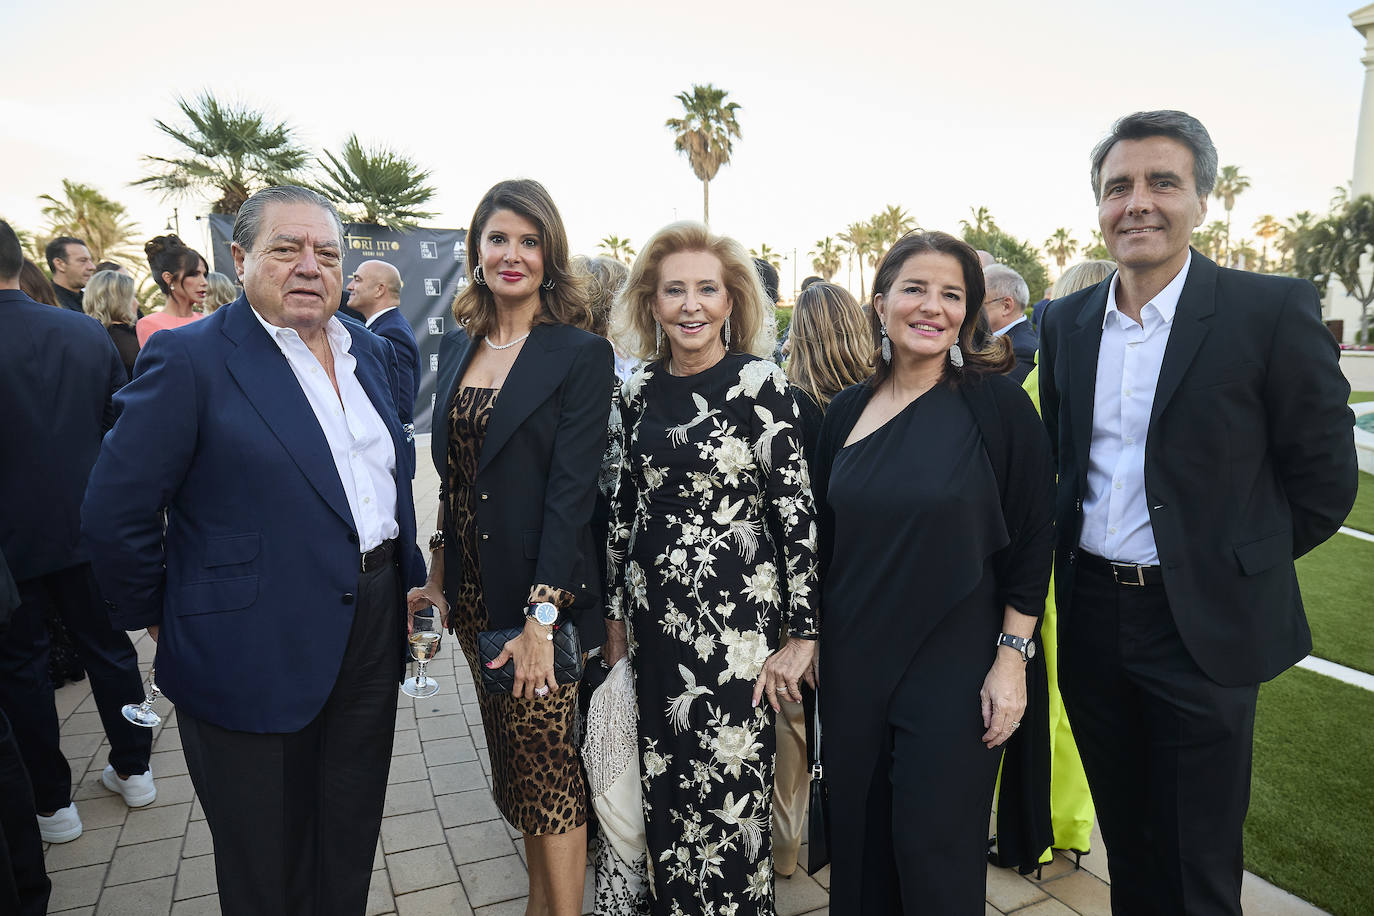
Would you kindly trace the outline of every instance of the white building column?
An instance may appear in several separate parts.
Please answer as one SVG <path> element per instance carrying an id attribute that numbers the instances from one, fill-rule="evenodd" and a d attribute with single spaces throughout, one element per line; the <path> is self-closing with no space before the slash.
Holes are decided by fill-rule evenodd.
<path id="1" fill-rule="evenodd" d="M 1366 41 L 1362 61 L 1365 69 L 1355 146 L 1355 154 L 1351 179 L 1352 196 L 1374 193 L 1374 2 L 1349 14 L 1352 25 Z M 1360 308 L 1357 302 L 1347 294 L 1339 282 L 1333 279 L 1328 288 L 1324 312 L 1326 318 L 1344 320 L 1343 342 L 1352 343 L 1359 328 Z M 1367 260 L 1362 269 L 1367 272 L 1373 269 Z"/>

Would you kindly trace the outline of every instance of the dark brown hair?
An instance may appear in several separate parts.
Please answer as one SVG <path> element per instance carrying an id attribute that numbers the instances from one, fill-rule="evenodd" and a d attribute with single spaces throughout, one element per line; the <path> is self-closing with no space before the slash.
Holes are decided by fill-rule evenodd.
<path id="1" fill-rule="evenodd" d="M 910 257 L 925 253 L 937 253 L 952 256 L 959 262 L 963 276 L 965 292 L 965 314 L 956 337 L 965 362 L 961 370 L 946 361 L 942 379 L 957 386 L 967 377 L 1007 373 L 1016 361 L 1008 340 L 996 336 L 979 348 L 974 343 L 974 331 L 986 292 L 982 265 L 975 250 L 963 241 L 947 233 L 936 231 L 918 231 L 908 233 L 895 243 L 879 262 L 872 287 L 874 295 L 889 296 L 903 266 Z M 876 388 L 890 377 L 891 366 L 878 358 L 873 376 L 869 380 L 870 387 Z M 875 307 L 869 310 L 870 330 L 875 347 L 881 345 L 881 323 Z"/>
<path id="2" fill-rule="evenodd" d="M 553 289 L 539 288 L 541 309 L 534 324 L 568 324 L 584 330 L 592 329 L 593 315 L 588 301 L 585 276 L 574 271 L 570 262 L 568 240 L 562 219 L 548 192 L 539 182 L 527 178 L 501 181 L 484 195 L 474 212 L 466 240 L 466 263 L 470 272 L 480 265 L 480 244 L 487 223 L 496 211 L 507 210 L 533 222 L 539 233 L 543 257 L 544 282 L 552 281 Z M 497 311 L 495 297 L 488 286 L 470 281 L 454 300 L 452 310 L 455 320 L 466 329 L 470 338 L 486 337 L 495 327 Z"/>
<path id="3" fill-rule="evenodd" d="M 59 306 L 53 285 L 37 264 L 26 258 L 22 262 L 18 277 L 21 290 L 33 300 L 52 306 Z"/>
<path id="4" fill-rule="evenodd" d="M 176 234 L 155 237 L 145 244 L 145 251 L 154 281 L 164 294 L 171 295 L 171 286 L 201 265 L 205 265 L 207 274 L 209 270 L 208 263 L 199 253 L 185 245 Z M 172 281 L 170 285 L 163 277 L 164 272 L 172 274 Z"/>

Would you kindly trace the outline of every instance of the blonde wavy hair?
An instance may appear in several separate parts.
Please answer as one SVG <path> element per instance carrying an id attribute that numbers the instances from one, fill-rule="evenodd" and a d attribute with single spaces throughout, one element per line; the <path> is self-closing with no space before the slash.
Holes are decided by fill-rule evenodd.
<path id="1" fill-rule="evenodd" d="M 1096 285 L 1111 276 L 1117 268 L 1116 261 L 1103 259 L 1081 262 L 1068 268 L 1054 284 L 1048 298 L 1052 300 L 1064 297 L 1074 292 Z"/>
<path id="2" fill-rule="evenodd" d="M 616 296 L 624 285 L 628 274 L 628 268 L 618 260 L 604 256 L 590 256 L 577 255 L 572 258 L 573 269 L 586 276 L 588 297 L 592 314 L 591 331 L 603 337 L 608 335 L 610 317 Z"/>
<path id="3" fill-rule="evenodd" d="M 134 301 L 135 285 L 131 277 L 113 270 L 103 270 L 95 273 L 88 282 L 83 294 L 83 304 L 85 311 L 107 328 L 114 324 L 134 325 L 137 313 Z"/>
<path id="4" fill-rule="evenodd" d="M 812 284 L 798 295 L 789 329 L 790 357 L 786 366 L 786 375 L 793 385 L 805 392 L 823 408 L 827 407 L 833 396 L 845 388 L 863 381 L 873 373 L 876 351 L 870 339 L 867 317 L 849 291 L 832 283 L 821 282 Z"/>
<path id="5" fill-rule="evenodd" d="M 628 354 L 642 360 L 655 360 L 664 356 L 656 344 L 656 321 L 652 309 L 657 296 L 662 262 L 671 255 L 683 252 L 706 252 L 716 257 L 721 264 L 723 282 L 731 303 L 730 323 L 731 339 L 726 352 L 743 352 L 771 360 L 776 346 L 776 318 L 752 259 L 742 245 L 732 238 L 713 234 L 704 224 L 689 221 L 670 224 L 657 232 L 641 250 L 617 299 L 612 318 L 612 336 Z"/>

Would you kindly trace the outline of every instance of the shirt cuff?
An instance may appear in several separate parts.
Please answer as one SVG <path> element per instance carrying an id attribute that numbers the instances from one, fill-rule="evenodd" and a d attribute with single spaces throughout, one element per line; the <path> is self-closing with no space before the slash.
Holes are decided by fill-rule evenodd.
<path id="1" fill-rule="evenodd" d="M 531 587 L 527 603 L 531 605 L 545 602 L 554 604 L 561 611 L 566 610 L 572 606 L 575 597 L 572 592 L 552 586 L 541 584 L 537 584 Z"/>

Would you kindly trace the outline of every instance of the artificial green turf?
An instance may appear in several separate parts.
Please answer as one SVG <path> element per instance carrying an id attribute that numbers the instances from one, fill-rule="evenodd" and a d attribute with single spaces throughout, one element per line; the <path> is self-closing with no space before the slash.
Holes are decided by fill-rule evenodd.
<path id="1" fill-rule="evenodd" d="M 1345 523 L 1346 526 L 1374 534 L 1374 475 L 1364 472 L 1359 472 L 1359 487 L 1354 506 Z"/>
<path id="2" fill-rule="evenodd" d="M 1374 628 L 1370 624 L 1369 610 L 1374 601 L 1374 544 L 1348 535 L 1337 533 L 1328 541 L 1296 562 L 1304 605 L 1313 635 L 1313 655 L 1370 673 L 1374 673 Z M 1374 769 L 1374 758 L 1369 765 Z"/>
<path id="3" fill-rule="evenodd" d="M 1250 871 L 1335 914 L 1374 914 L 1374 744 L 1374 693 L 1296 667 L 1260 689 L 1255 729 L 1252 799 L 1245 827 L 1245 865 Z"/>

